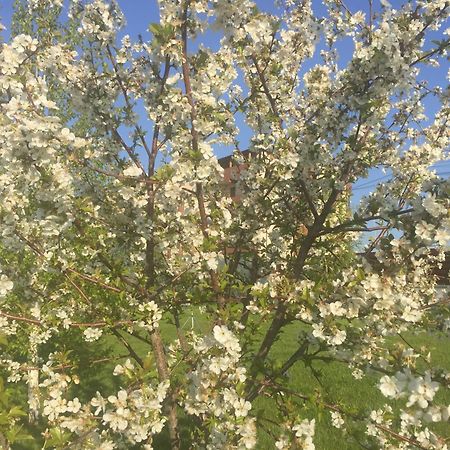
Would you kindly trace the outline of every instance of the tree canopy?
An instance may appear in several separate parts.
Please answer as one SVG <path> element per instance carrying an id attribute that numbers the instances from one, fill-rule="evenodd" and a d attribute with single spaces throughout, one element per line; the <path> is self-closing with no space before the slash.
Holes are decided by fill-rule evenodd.
<path id="1" fill-rule="evenodd" d="M 434 165 L 448 157 L 449 129 L 448 87 L 443 75 L 449 44 L 448 31 L 443 31 L 450 9 L 447 0 L 410 0 L 394 6 L 385 0 L 362 0 L 353 10 L 340 0 L 325 0 L 326 13 L 316 13 L 312 0 L 284 0 L 272 13 L 261 11 L 252 0 L 159 0 L 160 22 L 147 24 L 150 34 L 134 40 L 123 34 L 125 19 L 116 1 L 17 0 L 9 38 L 0 46 L 0 444 L 1 448 L 90 449 L 314 449 L 318 427 L 340 433 L 344 448 L 447 449 L 450 369 L 435 361 L 428 348 L 412 345 L 408 336 L 433 335 L 447 346 L 450 323 L 448 300 L 436 286 L 435 268 L 444 261 L 450 235 L 450 181 L 437 174 Z M 347 368 L 353 381 L 377 386 L 383 402 L 367 399 L 357 408 L 321 382 L 322 373 L 336 366 Z M 353 211 L 348 204 L 353 184 L 376 169 L 383 169 L 387 175 Z M 216 149 L 229 147 L 241 199 L 232 199 Z M 221 43 L 213 50 L 205 37 L 211 31 Z M 435 70 L 438 83 L 426 81 Z M 305 378 L 292 375 L 303 366 Z"/>

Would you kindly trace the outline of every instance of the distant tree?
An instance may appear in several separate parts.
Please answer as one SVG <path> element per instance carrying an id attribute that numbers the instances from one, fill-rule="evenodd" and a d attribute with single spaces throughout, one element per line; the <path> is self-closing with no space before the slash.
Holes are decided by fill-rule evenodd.
<path id="1" fill-rule="evenodd" d="M 441 30 L 450 10 L 448 0 L 410 1 L 395 10 L 386 0 L 361 2 L 362 11 L 351 12 L 341 0 L 325 0 L 326 15 L 314 15 L 311 0 L 287 0 L 272 14 L 261 12 L 250 0 L 160 0 L 160 22 L 149 24 L 150 38 L 117 37 L 125 21 L 116 1 L 70 1 L 68 19 L 61 0 L 16 1 L 12 38 L 0 49 L 0 318 L 1 372 L 7 384 L 0 383 L 0 445 L 5 448 L 107 449 L 119 448 L 239 448 L 314 449 L 315 426 L 337 428 L 364 448 L 447 448 L 446 437 L 434 423 L 448 421 L 450 408 L 436 392 L 449 387 L 450 374 L 430 361 L 428 350 L 410 346 L 404 332 L 449 332 L 448 301 L 437 296 L 433 268 L 443 260 L 449 237 L 450 183 L 433 172 L 432 165 L 445 158 L 449 140 L 448 88 L 429 85 L 420 75 L 421 66 L 437 67 L 447 54 L 449 40 Z M 370 381 L 373 374 L 386 401 L 381 407 L 365 399 L 358 410 L 318 383 L 313 395 L 307 383 L 289 378 L 297 364 L 320 380 L 316 364 L 322 361 L 349 367 L 354 378 Z M 244 162 L 239 132 L 244 123 L 251 133 L 248 149 L 252 154 L 240 176 L 241 202 L 232 202 L 214 148 L 232 146 L 236 163 Z M 348 200 L 351 185 L 379 167 L 391 175 L 350 214 Z M 286 330 L 294 330 L 298 341 L 291 355 L 279 351 Z M 351 249 L 363 232 L 379 232 L 361 253 Z M 217 52 L 207 46 L 203 37 L 211 29 L 222 37 Z M 338 59 L 342 41 L 353 42 L 353 53 L 347 63 Z M 427 98 L 437 107 L 432 119 L 425 117 Z M 188 331 L 182 322 L 192 316 L 196 322 Z M 29 408 L 31 425 L 21 417 Z M 261 444 L 266 433 L 272 444 Z"/>

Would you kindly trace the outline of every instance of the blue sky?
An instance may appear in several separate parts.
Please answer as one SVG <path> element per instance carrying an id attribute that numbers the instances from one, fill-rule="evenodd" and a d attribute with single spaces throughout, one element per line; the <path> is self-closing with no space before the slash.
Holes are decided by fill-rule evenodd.
<path id="1" fill-rule="evenodd" d="M 158 21 L 159 16 L 157 4 L 157 0 L 118 0 L 127 20 L 127 25 L 122 34 L 128 34 L 133 38 L 137 38 L 139 33 L 149 38 L 148 29 L 149 24 Z M 368 178 L 357 182 L 354 186 L 352 204 L 356 205 L 361 197 L 370 192 L 378 181 L 383 181 L 388 178 L 381 170 L 372 170 Z M 447 68 L 444 63 L 439 70 L 421 67 L 421 78 L 427 79 L 430 85 L 444 84 Z M 14 0 L 3 0 L 0 4 L 0 18 L 8 28 Z M 352 45 L 350 39 L 341 43 L 339 49 L 341 53 L 341 64 L 345 65 L 352 53 Z M 217 33 L 209 32 L 200 39 L 207 47 L 216 48 L 220 37 Z M 365 0 L 347 0 L 346 5 L 352 12 L 361 9 L 367 11 L 369 2 Z M 273 12 L 277 11 L 272 0 L 255 0 L 258 6 L 262 11 Z M 436 168 L 439 174 L 447 177 L 450 172 L 450 162 L 446 161 L 438 164 Z M 430 98 L 426 104 L 428 117 L 432 117 L 438 106 L 437 102 Z M 326 12 L 321 0 L 313 0 L 313 7 L 317 15 L 321 16 Z M 243 125 L 240 137 L 243 149 L 245 147 L 245 142 L 250 135 Z M 313 58 L 305 64 L 305 70 L 318 62 L 318 58 Z M 228 154 L 231 150 L 225 149 L 217 149 L 218 156 Z M 400 0 L 391 0 L 392 7 L 398 7 L 404 2 Z M 373 0 L 374 10 L 380 10 L 380 0 Z M 440 34 L 435 34 L 432 38 L 437 38 Z"/>

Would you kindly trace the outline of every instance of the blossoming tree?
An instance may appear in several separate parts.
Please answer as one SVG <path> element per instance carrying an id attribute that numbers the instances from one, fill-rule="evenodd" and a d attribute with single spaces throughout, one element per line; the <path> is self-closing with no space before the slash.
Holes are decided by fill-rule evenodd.
<path id="1" fill-rule="evenodd" d="M 149 24 L 151 39 L 117 38 L 124 19 L 117 4 L 105 0 L 71 1 L 67 12 L 60 0 L 18 2 L 23 27 L 0 50 L 0 314 L 1 360 L 0 439 L 2 448 L 114 449 L 137 448 L 313 449 L 315 428 L 321 423 L 340 429 L 363 448 L 447 448 L 439 422 L 448 422 L 450 408 L 441 394 L 450 384 L 450 373 L 432 363 L 427 350 L 411 347 L 403 333 L 449 330 L 448 301 L 437 296 L 432 269 L 442 261 L 449 236 L 449 181 L 439 177 L 430 166 L 444 158 L 449 139 L 447 89 L 429 85 L 421 75 L 421 69 L 433 70 L 445 56 L 450 42 L 441 29 L 450 11 L 447 0 L 414 0 L 394 9 L 386 0 L 359 2 L 362 11 L 352 11 L 340 0 L 325 0 L 326 15 L 315 16 L 311 0 L 285 0 L 274 14 L 260 12 L 251 0 L 159 0 L 160 22 Z M 302 378 L 293 384 L 289 374 L 300 364 L 317 377 L 316 361 L 349 366 L 354 379 L 375 379 L 385 401 L 379 407 L 367 401 L 359 411 L 349 408 L 326 388 L 310 394 Z M 251 134 L 248 149 L 253 153 L 238 181 L 244 194 L 240 202 L 231 201 L 213 148 L 222 145 L 232 146 L 237 163 L 242 160 L 239 130 L 245 124 Z M 349 187 L 376 167 L 385 169 L 390 178 L 376 187 L 353 214 L 347 208 Z M 276 350 L 289 328 L 297 337 L 293 352 L 280 361 Z M 378 232 L 362 254 L 355 251 L 353 243 L 365 232 Z M 221 37 L 217 51 L 199 43 L 210 28 Z M 353 41 L 353 53 L 339 60 L 341 40 Z M 427 98 L 438 106 L 431 119 L 424 116 Z M 113 380 L 100 382 L 89 367 Z M 261 444 L 264 432 L 272 435 L 271 444 Z M 183 321 L 193 315 L 194 327 L 183 327 Z"/>

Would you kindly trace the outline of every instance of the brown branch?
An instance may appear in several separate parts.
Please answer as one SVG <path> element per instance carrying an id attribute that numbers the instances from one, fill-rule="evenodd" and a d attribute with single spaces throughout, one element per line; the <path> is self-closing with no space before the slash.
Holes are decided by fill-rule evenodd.
<path id="1" fill-rule="evenodd" d="M 111 331 L 113 335 L 117 337 L 117 338 L 122 344 L 129 352 L 130 355 L 139 365 L 142 369 L 144 366 L 143 361 L 133 348 L 129 342 L 121 335 L 117 329 L 113 328 L 112 327 Z"/>
<path id="2" fill-rule="evenodd" d="M 293 265 L 293 274 L 296 279 L 300 278 L 309 252 L 320 232 L 326 219 L 332 210 L 334 204 L 342 191 L 334 187 L 321 212 L 313 224 L 308 230 L 308 234 L 305 238 L 301 246 Z M 273 345 L 280 330 L 286 324 L 286 314 L 288 305 L 280 301 L 276 309 L 275 316 L 268 330 L 265 335 L 258 351 L 253 360 L 250 370 L 251 375 L 248 380 L 247 387 L 247 391 L 251 388 L 258 370 L 258 366 L 264 361 Z"/>
<path id="3" fill-rule="evenodd" d="M 309 192 L 304 181 L 301 179 L 299 179 L 299 183 L 302 191 L 305 196 L 307 202 L 312 213 L 314 217 L 314 219 L 317 219 L 319 215 Z"/>
<path id="4" fill-rule="evenodd" d="M 161 115 L 155 120 L 152 142 L 151 152 L 148 163 L 148 175 L 150 178 L 154 176 L 155 170 L 155 164 L 158 152 L 159 152 L 159 136 Z M 152 280 L 153 284 L 155 273 L 155 240 L 152 232 L 146 244 L 146 273 L 148 278 Z M 155 193 L 154 186 L 150 185 L 148 187 L 148 198 L 146 208 L 147 215 L 150 221 L 154 222 L 155 198 Z M 170 57 L 166 55 L 164 73 L 161 82 L 161 86 L 159 95 L 162 95 L 170 70 Z"/>
<path id="5" fill-rule="evenodd" d="M 315 220 L 312 226 L 308 228 L 308 233 L 301 246 L 298 254 L 293 266 L 293 274 L 295 278 L 299 278 L 307 258 L 308 253 L 319 234 L 325 222 L 341 192 L 339 189 L 333 188 L 331 193 L 320 214 L 316 209 L 309 194 L 305 196 Z M 276 309 L 275 316 L 265 335 L 257 353 L 252 362 L 250 369 L 250 376 L 246 386 L 247 390 L 251 388 L 258 370 L 259 365 L 264 361 L 276 339 L 279 332 L 286 322 L 285 314 L 286 316 L 287 307 L 284 303 L 280 302 Z M 272 111 L 278 119 L 280 128 L 282 128 L 283 120 L 278 110 L 274 99 L 270 92 L 267 82 L 260 68 L 256 57 L 253 54 L 251 58 L 254 63 L 265 94 L 271 107 Z M 302 180 L 304 190 L 307 190 Z M 358 132 L 360 127 L 359 123 Z"/>
<path id="6" fill-rule="evenodd" d="M 116 80 L 121 90 L 127 107 L 130 111 L 133 109 L 131 103 L 127 90 L 119 73 L 119 69 L 112 53 L 110 45 L 107 45 L 106 48 L 111 63 L 113 67 Z M 151 152 L 148 146 L 143 133 L 139 125 L 136 124 L 134 127 L 137 134 L 149 158 L 151 157 Z M 139 166 L 143 169 L 142 165 Z"/>
<path id="7" fill-rule="evenodd" d="M 450 46 L 450 39 L 447 39 L 447 40 L 436 48 L 430 51 L 425 53 L 410 64 L 410 68 L 411 67 L 418 63 L 427 59 L 444 50 Z"/>
<path id="8" fill-rule="evenodd" d="M 145 170 L 142 164 L 138 158 L 136 156 L 133 149 L 129 146 L 126 143 L 116 128 L 112 128 L 111 131 L 113 137 L 116 141 L 118 143 L 123 147 L 129 156 L 130 158 L 135 164 L 138 168 L 140 168 L 144 176 L 146 176 Z"/>
<path id="9" fill-rule="evenodd" d="M 133 321 L 129 320 L 123 320 L 112 323 L 112 324 L 106 321 L 86 322 L 73 322 L 67 325 L 70 327 L 79 328 L 85 327 L 98 328 L 106 327 L 117 328 L 123 326 L 128 326 L 133 325 Z M 39 326 L 47 326 L 49 325 L 40 320 L 18 315 L 7 313 L 0 311 L 0 316 L 4 317 L 8 319 L 31 324 Z"/>
<path id="10" fill-rule="evenodd" d="M 377 237 L 375 239 L 368 247 L 365 252 L 365 255 L 369 255 L 376 246 L 386 234 L 388 230 L 392 228 L 392 224 L 388 224 L 385 228 L 381 230 Z M 404 197 L 406 194 L 409 188 L 409 186 L 413 179 L 413 175 L 411 175 L 408 180 L 404 188 L 398 203 L 398 207 L 400 211 L 400 212 L 404 213 L 405 212 L 401 211 L 405 205 L 406 201 Z"/>
<path id="11" fill-rule="evenodd" d="M 193 95 L 190 77 L 190 70 L 189 66 L 187 44 L 188 40 L 187 35 L 187 31 L 188 9 L 190 0 L 186 0 L 184 4 L 181 34 L 182 44 L 182 70 L 186 96 L 190 107 L 191 129 L 192 148 L 196 154 L 199 149 L 199 135 L 195 125 L 197 116 L 196 107 Z M 196 196 L 199 210 L 200 220 L 200 227 L 203 235 L 206 239 L 208 236 L 208 224 L 205 206 L 203 188 L 202 183 L 197 183 L 196 188 Z M 217 296 L 217 300 L 221 310 L 224 306 L 224 299 L 220 291 L 218 277 L 216 271 L 210 270 L 211 287 Z"/>
<path id="12" fill-rule="evenodd" d="M 270 92 L 268 85 L 263 72 L 260 67 L 257 59 L 255 55 L 251 55 L 251 59 L 254 64 L 259 78 L 263 88 L 263 90 L 268 100 L 273 113 L 278 119 L 279 125 L 282 129 L 282 119 L 277 107 L 276 103 L 273 97 Z"/>
<path id="13" fill-rule="evenodd" d="M 66 272 L 66 270 L 61 270 L 61 268 L 58 268 L 61 272 L 65 279 L 74 287 L 86 304 L 91 305 L 92 303 L 91 301 L 84 292 L 69 276 Z M 34 243 L 20 233 L 19 231 L 15 230 L 18 237 L 22 240 L 41 258 L 45 258 L 44 252 Z"/>
<path id="14" fill-rule="evenodd" d="M 154 174 L 155 163 L 156 157 L 160 147 L 159 142 L 160 125 L 161 115 L 155 120 L 154 130 L 153 134 L 152 141 L 151 153 L 149 159 L 149 165 L 148 174 L 151 178 Z M 159 95 L 162 95 L 169 75 L 170 69 L 170 57 L 166 56 L 165 62 L 165 66 L 163 76 L 161 81 L 161 85 Z"/>
<path id="15" fill-rule="evenodd" d="M 111 172 L 98 168 L 92 166 L 84 162 L 82 162 L 78 160 L 81 164 L 82 163 L 84 167 L 97 173 L 114 178 L 120 181 L 133 181 L 142 180 L 142 177 L 138 178 L 115 173 Z M 157 182 L 153 180 L 148 180 L 148 179 L 144 181 L 148 184 L 156 184 Z"/>
<path id="16" fill-rule="evenodd" d="M 178 450 L 181 444 L 178 421 L 176 397 L 172 388 L 168 394 L 163 406 L 163 410 L 168 417 L 168 424 L 171 450 Z M 160 381 L 170 380 L 170 376 L 167 359 L 162 338 L 159 328 L 155 328 L 150 333 L 150 340 Z M 145 273 L 147 278 L 146 283 L 147 290 L 155 285 L 156 281 L 155 276 L 155 243 L 152 233 L 147 240 Z M 149 153 L 148 174 L 150 178 L 154 175 L 156 158 L 159 150 L 160 117 L 159 116 L 154 126 L 151 151 Z M 148 193 L 148 198 L 146 208 L 147 217 L 150 223 L 154 221 L 154 209 L 155 193 L 153 186 L 149 186 Z M 170 71 L 170 61 L 168 56 L 166 56 L 164 74 L 161 81 L 160 95 L 162 94 Z M 155 293 L 158 294 L 159 290 Z"/>
<path id="17" fill-rule="evenodd" d="M 180 347 L 185 355 L 189 350 L 185 335 L 180 324 L 179 315 L 178 311 L 174 308 L 173 313 L 174 321 L 176 328 L 177 335 L 180 343 Z"/>
<path id="18" fill-rule="evenodd" d="M 76 270 L 72 268 L 67 268 L 65 271 L 70 272 L 83 279 L 92 283 L 100 286 L 108 290 L 118 293 L 124 292 L 125 291 L 114 286 L 112 286 L 102 281 L 95 277 L 79 272 Z"/>
<path id="19" fill-rule="evenodd" d="M 450 304 L 450 298 L 447 298 L 447 299 L 437 302 L 426 305 L 425 305 L 420 309 L 425 310 L 432 308 L 446 305 Z"/>
<path id="20" fill-rule="evenodd" d="M 68 274 L 64 273 L 63 274 L 64 278 L 72 285 L 79 294 L 86 304 L 91 305 L 92 303 L 91 301 L 80 287 L 72 280 Z"/>
<path id="21" fill-rule="evenodd" d="M 43 324 L 40 320 L 10 314 L 0 311 L 0 316 L 4 317 L 8 319 L 23 322 L 29 323 L 30 324 L 42 326 Z"/>
<path id="22" fill-rule="evenodd" d="M 359 223 L 364 222 L 369 222 L 375 220 L 383 220 L 388 221 L 385 217 L 378 215 L 370 216 L 361 218 L 354 220 L 347 221 L 338 225 L 334 227 L 323 227 L 319 235 L 329 234 L 331 233 L 347 231 L 348 227 L 356 227 Z M 405 210 L 399 210 L 393 213 L 394 216 L 398 216 L 411 213 L 415 210 L 413 208 L 409 208 Z M 365 229 L 360 231 L 366 231 L 367 227 L 360 226 Z"/>
<path id="23" fill-rule="evenodd" d="M 129 357 L 129 353 L 117 356 L 109 358 L 103 358 L 95 360 L 90 361 L 86 364 L 91 365 L 95 365 L 100 364 L 104 362 L 110 362 L 115 361 Z M 77 364 L 63 364 L 56 366 L 49 366 L 52 371 L 56 371 L 69 369 L 77 367 Z M 21 366 L 18 370 L 22 372 L 26 372 L 32 370 L 41 370 L 43 367 L 25 366 Z"/>

